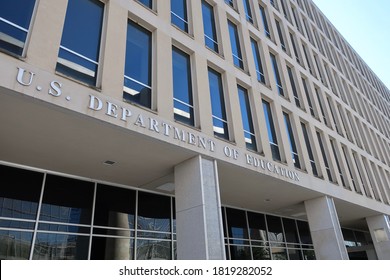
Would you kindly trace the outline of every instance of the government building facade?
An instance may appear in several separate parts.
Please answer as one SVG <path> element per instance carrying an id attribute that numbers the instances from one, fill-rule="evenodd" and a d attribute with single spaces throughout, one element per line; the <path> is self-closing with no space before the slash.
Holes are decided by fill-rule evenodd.
<path id="1" fill-rule="evenodd" d="M 148 259 L 253 260 L 305 260 L 390 259 L 390 91 L 380 80 L 311 0 L 0 0 L 0 259 L 144 260 Z"/>

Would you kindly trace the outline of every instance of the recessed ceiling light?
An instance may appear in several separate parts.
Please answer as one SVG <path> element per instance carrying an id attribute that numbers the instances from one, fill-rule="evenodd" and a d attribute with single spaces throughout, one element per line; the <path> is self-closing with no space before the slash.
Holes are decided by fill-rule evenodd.
<path id="1" fill-rule="evenodd" d="M 116 162 L 115 161 L 107 160 L 103 162 L 105 165 L 114 165 Z"/>

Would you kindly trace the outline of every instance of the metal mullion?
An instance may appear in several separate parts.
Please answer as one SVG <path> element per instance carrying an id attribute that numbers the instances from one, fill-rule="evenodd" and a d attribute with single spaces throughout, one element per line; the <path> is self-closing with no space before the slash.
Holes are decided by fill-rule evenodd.
<path id="1" fill-rule="evenodd" d="M 194 106 L 184 102 L 176 98 L 173 98 L 173 100 L 182 104 L 183 105 L 185 105 L 193 109 L 194 107 Z"/>
<path id="2" fill-rule="evenodd" d="M 216 41 L 212 38 L 205 34 L 203 35 L 214 43 L 218 45 L 218 42 Z"/>
<path id="3" fill-rule="evenodd" d="M 92 213 L 91 217 L 90 232 L 90 238 L 89 243 L 88 256 L 88 260 L 90 260 L 91 253 L 92 247 L 92 241 L 93 231 L 94 219 L 96 203 L 97 184 L 97 182 L 96 181 L 94 184 L 94 192 L 93 196 Z"/>
<path id="4" fill-rule="evenodd" d="M 90 62 L 96 65 L 99 65 L 99 63 L 91 59 L 76 52 L 61 45 L 60 48 L 78 57 L 88 61 L 89 62 Z"/>
<path id="5" fill-rule="evenodd" d="M 227 120 L 225 120 L 214 115 L 212 115 L 212 117 L 227 124 Z"/>
<path id="6" fill-rule="evenodd" d="M 42 174 L 44 175 L 42 182 L 41 192 L 38 204 L 37 214 L 35 222 L 35 226 L 34 228 L 32 241 L 31 246 L 30 254 L 29 259 L 31 260 L 33 256 L 34 246 L 35 248 L 36 234 L 37 234 L 39 218 L 41 210 L 42 205 L 43 197 L 45 186 L 47 174 L 46 172 Z"/>
<path id="7" fill-rule="evenodd" d="M 150 89 L 152 89 L 151 86 L 147 85 L 132 78 L 126 75 L 124 75 L 125 78 L 134 82 L 138 84 L 146 87 Z"/>
<path id="8" fill-rule="evenodd" d="M 182 21 L 186 24 L 188 25 L 188 21 L 187 21 L 180 16 L 178 15 L 172 11 L 171 12 L 172 16 L 173 15 Z"/>
<path id="9" fill-rule="evenodd" d="M 28 29 L 26 29 L 16 24 L 1 17 L 0 16 L 0 21 L 1 21 L 10 25 L 18 29 L 27 33 L 28 33 Z"/>
<path id="10" fill-rule="evenodd" d="M 138 235 L 137 237 L 138 229 L 137 231 L 138 225 L 138 206 L 139 192 L 140 191 L 136 190 L 136 196 L 135 211 L 135 215 L 134 220 L 135 218 L 134 225 L 134 254 L 133 259 L 136 260 L 137 254 L 137 249 Z"/>

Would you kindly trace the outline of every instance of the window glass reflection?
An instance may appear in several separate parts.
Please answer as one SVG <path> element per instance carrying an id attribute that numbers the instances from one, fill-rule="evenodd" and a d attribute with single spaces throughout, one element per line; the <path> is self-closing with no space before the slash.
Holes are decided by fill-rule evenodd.
<path id="1" fill-rule="evenodd" d="M 127 238 L 120 238 L 98 237 L 93 237 L 92 241 L 91 256 L 91 260 L 134 260 L 134 240 Z"/>
<path id="2" fill-rule="evenodd" d="M 271 241 L 278 242 L 284 242 L 284 238 L 281 220 L 281 218 L 279 217 L 268 215 L 267 216 L 267 220 L 269 240 Z"/>
<path id="3" fill-rule="evenodd" d="M 251 260 L 250 246 L 230 246 L 230 250 L 231 260 Z"/>
<path id="4" fill-rule="evenodd" d="M 32 232 L 25 232 L 6 230 L 0 230 L 0 260 L 25 260 L 29 259 L 30 252 L 31 248 L 32 238 Z"/>
<path id="5" fill-rule="evenodd" d="M 267 236 L 265 219 L 263 214 L 248 212 L 248 217 L 250 234 L 250 238 L 253 240 L 258 240 L 267 241 Z"/>
<path id="6" fill-rule="evenodd" d="M 0 190 L 0 216 L 4 217 L 35 220 L 36 218 L 39 200 L 42 186 L 43 174 L 39 173 L 15 168 L 4 166 L 0 166 L 0 177 L 2 178 L 2 182 Z"/>
<path id="7" fill-rule="evenodd" d="M 86 260 L 88 257 L 89 236 L 82 236 L 62 234 L 38 233 L 36 238 L 33 256 L 33 260 Z"/>
<path id="8" fill-rule="evenodd" d="M 137 260 L 170 260 L 171 258 L 171 242 L 169 241 L 151 240 L 144 240 L 138 239 L 137 242 Z"/>
<path id="9" fill-rule="evenodd" d="M 165 232 L 171 232 L 170 217 L 171 219 L 170 198 L 171 197 L 167 197 L 149 193 L 139 192 L 138 197 L 138 210 L 137 229 L 140 230 L 156 231 Z"/>
<path id="10" fill-rule="evenodd" d="M 270 249 L 266 247 L 252 247 L 253 259 L 256 260 L 270 260 L 271 258 Z"/>
<path id="11" fill-rule="evenodd" d="M 80 224 L 91 224 L 91 217 L 93 193 L 94 188 L 93 183 L 52 175 L 47 175 L 45 188 L 43 197 L 43 201 L 40 216 L 40 220 L 65 223 Z"/>
<path id="12" fill-rule="evenodd" d="M 298 233 L 297 230 L 296 226 L 295 221 L 291 219 L 283 218 L 282 220 L 283 222 L 284 230 L 286 238 L 286 242 L 291 243 L 299 243 Z"/>
<path id="13" fill-rule="evenodd" d="M 135 191 L 121 188 L 108 186 L 104 185 L 98 185 L 97 189 L 95 206 L 94 225 L 104 226 L 127 229 L 134 229 L 135 215 L 135 211 L 136 195 Z"/>
<path id="14" fill-rule="evenodd" d="M 247 227 L 245 211 L 234 209 L 228 208 L 226 209 L 227 215 L 227 219 L 229 235 L 230 238 L 248 239 L 248 227 Z"/>
<path id="15" fill-rule="evenodd" d="M 306 244 L 313 244 L 310 232 L 309 226 L 307 222 L 301 221 L 298 220 L 297 223 L 300 239 L 301 243 Z"/>
<path id="16" fill-rule="evenodd" d="M 288 258 L 287 253 L 285 248 L 277 248 L 273 247 L 272 249 L 271 247 L 272 259 L 273 260 L 288 260 Z"/>

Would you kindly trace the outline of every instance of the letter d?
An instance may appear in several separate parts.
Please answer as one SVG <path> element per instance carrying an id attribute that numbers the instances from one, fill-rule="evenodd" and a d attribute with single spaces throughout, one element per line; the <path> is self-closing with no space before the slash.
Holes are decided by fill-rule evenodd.
<path id="1" fill-rule="evenodd" d="M 103 103 L 99 98 L 92 95 L 90 95 L 90 99 L 89 106 L 88 108 L 93 110 L 98 111 L 102 109 L 103 105 Z"/>

